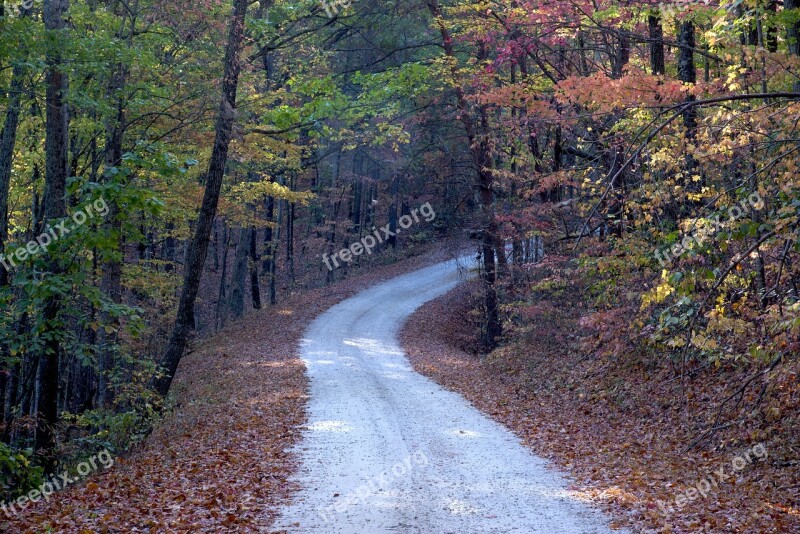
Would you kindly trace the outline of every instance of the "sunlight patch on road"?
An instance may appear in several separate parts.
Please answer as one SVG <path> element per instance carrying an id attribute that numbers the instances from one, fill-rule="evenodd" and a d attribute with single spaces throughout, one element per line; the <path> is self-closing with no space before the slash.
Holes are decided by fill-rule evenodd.
<path id="1" fill-rule="evenodd" d="M 393 372 L 385 372 L 387 373 L 383 373 L 380 375 L 388 379 L 397 380 L 406 380 L 408 379 L 408 375 L 403 373 Z"/>
<path id="2" fill-rule="evenodd" d="M 397 369 L 403 371 L 411 372 L 412 370 L 409 366 L 396 363 L 387 363 L 389 362 L 381 364 L 385 367 L 392 369 Z"/>
<path id="3" fill-rule="evenodd" d="M 480 433 L 473 431 L 461 429 L 451 429 L 446 431 L 448 434 L 463 438 L 479 438 L 484 436 Z"/>
<path id="4" fill-rule="evenodd" d="M 354 428 L 346 422 L 342 421 L 319 421 L 305 426 L 307 430 L 322 432 L 341 433 L 350 432 L 354 430 Z"/>
<path id="5" fill-rule="evenodd" d="M 447 508 L 451 514 L 456 515 L 473 515 L 478 514 L 479 510 L 465 501 L 454 499 L 448 503 Z"/>
<path id="6" fill-rule="evenodd" d="M 400 356 L 404 354 L 400 348 L 393 344 L 386 344 L 374 339 L 364 338 L 343 339 L 342 344 L 357 348 L 369 354 Z"/>

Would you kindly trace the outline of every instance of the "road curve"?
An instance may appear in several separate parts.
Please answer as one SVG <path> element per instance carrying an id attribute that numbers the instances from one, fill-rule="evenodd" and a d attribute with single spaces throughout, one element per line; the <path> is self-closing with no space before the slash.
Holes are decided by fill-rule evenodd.
<path id="1" fill-rule="evenodd" d="M 529 452 L 511 432 L 482 414 L 460 396 L 446 390 L 412 370 L 397 341 L 397 333 L 407 317 L 422 304 L 445 293 L 462 281 L 464 268 L 452 260 L 396 278 L 365 291 L 331 308 L 310 326 L 303 341 L 302 352 L 310 382 L 309 420 L 297 451 L 302 463 L 294 480 L 301 488 L 276 523 L 276 530 L 301 533 L 373 534 L 388 533 L 462 534 L 467 533 L 610 533 L 603 515 L 567 491 L 567 481 L 546 462 Z"/>

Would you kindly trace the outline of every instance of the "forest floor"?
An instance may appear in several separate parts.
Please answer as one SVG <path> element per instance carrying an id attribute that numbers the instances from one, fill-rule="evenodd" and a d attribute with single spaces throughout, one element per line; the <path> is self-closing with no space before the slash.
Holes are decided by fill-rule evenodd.
<path id="1" fill-rule="evenodd" d="M 422 307 L 409 321 L 401 338 L 412 365 L 515 432 L 531 449 L 571 474 L 575 483 L 569 494 L 605 505 L 617 518 L 612 527 L 627 527 L 636 532 L 800 532 L 799 491 L 796 446 L 800 425 L 789 414 L 798 413 L 797 368 L 791 361 L 769 374 L 771 393 L 756 399 L 760 386 L 747 391 L 737 406 L 748 411 L 701 446 L 684 452 L 701 430 L 694 422 L 713 419 L 718 401 L 753 374 L 748 366 L 698 370 L 681 385 L 667 366 L 639 355 L 610 356 L 602 349 L 620 343 L 609 326 L 627 320 L 624 314 L 612 313 L 602 321 L 584 304 L 581 280 L 570 280 L 567 290 L 540 300 L 527 313 L 528 335 L 512 337 L 488 358 L 476 356 L 475 288 L 468 283 Z M 376 266 L 329 287 L 292 295 L 277 306 L 250 314 L 213 338 L 199 342 L 182 363 L 174 387 L 175 406 L 139 449 L 116 460 L 113 468 L 92 476 L 9 519 L 0 518 L 0 532 L 126 533 L 131 532 L 262 532 L 269 529 L 299 487 L 289 476 L 299 467 L 295 450 L 308 415 L 309 383 L 297 348 L 309 324 L 334 305 L 379 282 L 454 257 L 455 250 L 450 248 L 385 266 Z M 565 273 L 557 264 L 535 276 L 542 282 Z"/>
<path id="2" fill-rule="evenodd" d="M 513 430 L 533 450 L 573 475 L 574 490 L 603 505 L 616 519 L 612 526 L 625 526 L 636 532 L 672 532 L 759 533 L 800 532 L 800 475 L 797 468 L 798 426 L 790 414 L 798 413 L 797 362 L 787 362 L 768 375 L 757 376 L 738 399 L 734 412 L 725 412 L 718 432 L 691 450 L 686 449 L 716 417 L 721 402 L 756 372 L 749 365 L 696 368 L 683 385 L 670 366 L 656 355 L 644 356 L 625 349 L 612 356 L 609 349 L 625 341 L 614 335 L 627 320 L 625 312 L 592 313 L 585 301 L 585 281 L 570 275 L 566 260 L 555 258 L 534 275 L 538 283 L 559 288 L 527 304 L 524 335 L 517 332 L 489 357 L 476 354 L 479 321 L 475 314 L 480 285 L 473 281 L 423 306 L 407 323 L 400 338 L 414 368 L 443 386 L 464 396 L 477 408 Z M 758 392 L 771 391 L 759 399 Z M 770 389 L 762 389 L 769 379 Z"/>
<path id="3" fill-rule="evenodd" d="M 115 459 L 115 466 L 27 508 L 11 518 L 0 517 L 0 533 L 62 532 L 66 533 L 263 532 L 273 522 L 278 509 L 293 489 L 287 480 L 295 465 L 288 451 L 300 438 L 300 428 L 305 421 L 308 383 L 297 351 L 303 333 L 315 317 L 339 302 L 376 283 L 453 257 L 457 252 L 448 247 L 390 265 L 377 266 L 328 287 L 293 295 L 278 305 L 248 315 L 210 339 L 200 341 L 182 361 L 172 389 L 175 406 L 141 446 L 128 456 Z"/>

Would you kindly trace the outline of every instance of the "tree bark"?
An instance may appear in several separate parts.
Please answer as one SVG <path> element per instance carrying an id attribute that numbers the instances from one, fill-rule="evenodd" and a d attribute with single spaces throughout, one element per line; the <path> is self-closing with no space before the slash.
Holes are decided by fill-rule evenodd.
<path id="1" fill-rule="evenodd" d="M 665 52 L 663 38 L 663 30 L 661 17 L 659 12 L 654 12 L 648 16 L 650 63 L 652 75 L 661 75 L 665 73 Z"/>
<path id="2" fill-rule="evenodd" d="M 5 118 L 0 136 L 0 254 L 5 254 L 5 245 L 8 235 L 8 200 L 10 189 L 11 173 L 22 101 L 22 94 L 24 87 L 23 77 L 24 71 L 23 67 L 18 63 L 13 66 Z M 10 412 L 9 401 L 15 397 L 16 380 L 14 375 L 16 366 L 11 367 L 5 372 L 0 372 L 0 417 L 4 423 L 10 419 Z M 10 274 L 4 267 L 0 267 L 0 288 L 9 286 Z M 7 345 L 3 342 L 0 346 L 0 359 L 7 360 L 9 353 Z M 23 8 L 22 17 L 30 11 Z"/>
<path id="3" fill-rule="evenodd" d="M 294 228 L 295 216 L 295 204 L 287 199 L 285 202 L 285 209 L 287 221 L 286 234 L 286 262 L 290 280 L 292 284 L 295 284 L 294 251 L 295 227 Z M 293 190 L 295 185 L 294 182 L 294 175 L 292 174 L 289 179 L 289 188 Z"/>
<path id="4" fill-rule="evenodd" d="M 617 40 L 617 47 L 615 55 L 613 59 L 612 68 L 612 73 L 611 78 L 616 79 L 621 78 L 625 68 L 628 64 L 630 59 L 630 38 L 626 35 L 620 34 Z"/>
<path id="5" fill-rule="evenodd" d="M 260 260 L 257 247 L 257 230 L 255 226 L 250 227 L 250 251 L 249 249 L 250 258 L 249 264 L 250 270 L 250 280 L 252 304 L 254 309 L 259 310 L 262 308 L 258 273 L 258 265 Z"/>
<path id="6" fill-rule="evenodd" d="M 696 67 L 694 59 L 695 35 L 695 27 L 692 21 L 686 20 L 678 23 L 678 43 L 680 47 L 678 55 L 678 77 L 683 83 L 696 84 Z M 702 181 L 694 181 L 693 176 L 697 174 L 698 163 L 692 154 L 687 154 L 685 159 L 686 173 L 684 184 L 687 191 L 698 192 L 702 189 Z M 683 112 L 683 121 L 686 132 L 686 136 L 690 143 L 696 138 L 697 124 L 697 111 L 696 106 L 688 106 Z M 694 95 L 688 95 L 685 101 L 692 103 L 695 99 Z"/>
<path id="7" fill-rule="evenodd" d="M 788 50 L 791 55 L 800 56 L 800 21 L 796 21 L 788 23 L 786 30 Z M 800 0 L 784 0 L 784 8 L 786 11 L 800 9 Z M 793 90 L 800 93 L 800 79 L 796 79 L 793 85 Z"/>
<path id="8" fill-rule="evenodd" d="M 221 259 L 222 263 L 221 268 L 220 279 L 214 326 L 214 329 L 220 328 L 224 328 L 227 321 L 227 311 L 226 303 L 228 302 L 227 293 L 227 276 L 228 254 L 230 246 L 230 237 L 232 232 L 227 229 L 227 226 L 223 225 L 222 232 L 222 237 L 223 249 Z"/>
<path id="9" fill-rule="evenodd" d="M 795 55 L 800 55 L 800 21 L 795 21 L 788 24 L 786 29 L 788 49 L 790 54 Z M 787 11 L 800 8 L 800 0 L 784 0 L 784 9 Z"/>
<path id="10" fill-rule="evenodd" d="M 17 64 L 13 67 L 11 83 L 9 89 L 9 97 L 5 120 L 0 138 L 0 253 L 3 253 L 8 231 L 8 197 L 10 190 L 10 183 L 14 149 L 16 141 L 19 118 L 21 111 L 21 99 L 23 88 L 23 67 Z M 9 274 L 5 268 L 0 268 L 0 286 L 8 286 Z"/>
<path id="11" fill-rule="evenodd" d="M 481 253 L 483 265 L 483 281 L 487 324 L 484 341 L 487 348 L 493 348 L 502 333 L 502 329 L 500 321 L 496 288 L 496 276 L 494 246 L 497 233 L 497 226 L 493 211 L 494 207 L 493 175 L 491 171 L 492 163 L 488 144 L 484 135 L 479 141 L 474 118 L 470 110 L 464 90 L 457 82 L 457 68 L 454 63 L 451 73 L 454 77 L 454 87 L 460 118 L 465 129 L 473 162 L 476 169 L 480 194 L 481 214 L 483 222 Z M 444 23 L 438 0 L 428 0 L 428 8 L 438 25 L 442 40 L 445 54 L 448 58 L 455 59 L 455 54 L 450 33 Z M 484 132 L 488 132 L 488 117 L 484 107 L 480 107 L 478 120 Z"/>
<path id="12" fill-rule="evenodd" d="M 265 247 L 262 271 L 268 278 L 268 288 L 270 305 L 276 305 L 275 266 L 275 256 L 276 248 L 273 228 L 275 213 L 275 200 L 272 196 L 266 198 L 266 219 L 270 224 L 266 227 L 265 232 L 264 243 Z"/>
<path id="13" fill-rule="evenodd" d="M 240 54 L 243 46 L 244 22 L 248 0 L 233 0 L 233 11 L 225 57 L 221 100 L 216 123 L 215 140 L 206 180 L 206 186 L 202 205 L 188 252 L 182 292 L 174 328 L 167 348 L 160 362 L 162 373 L 151 380 L 151 387 L 164 397 L 168 392 L 187 344 L 189 335 L 194 323 L 194 306 L 198 293 L 200 280 L 207 255 L 211 231 L 217 208 L 236 116 L 235 106 L 237 89 L 241 67 Z"/>
<path id="14" fill-rule="evenodd" d="M 234 319 L 240 318 L 244 313 L 245 289 L 247 273 L 247 264 L 249 252 L 249 229 L 243 227 L 239 229 L 239 234 L 231 279 L 229 295 L 229 308 Z"/>
<path id="15" fill-rule="evenodd" d="M 46 55 L 47 66 L 46 83 L 46 133 L 45 140 L 46 162 L 44 201 L 44 219 L 48 221 L 66 217 L 67 156 L 68 150 L 68 107 L 66 101 L 68 77 L 62 70 L 62 59 L 58 46 L 48 48 Z M 56 444 L 55 427 L 58 421 L 58 398 L 60 381 L 59 368 L 60 338 L 54 330 L 58 328 L 55 323 L 62 307 L 62 299 L 55 293 L 47 298 L 42 317 L 47 340 L 39 357 L 39 384 L 37 402 L 36 450 L 42 455 L 44 468 L 50 472 L 55 466 L 55 448 Z M 66 26 L 64 15 L 69 7 L 69 0 L 45 0 L 43 17 L 46 31 L 55 33 L 63 31 Z M 50 273 L 56 276 L 64 272 L 57 258 L 50 263 Z"/>
<path id="16" fill-rule="evenodd" d="M 107 200 L 109 211 L 106 217 L 106 227 L 115 241 L 116 249 L 103 263 L 102 272 L 101 289 L 114 304 L 120 304 L 122 300 L 122 257 L 116 254 L 121 254 L 123 248 L 122 233 L 122 224 L 119 205 L 113 197 Z M 111 378 L 115 363 L 117 331 L 120 326 L 119 318 L 102 311 L 100 319 L 103 326 L 98 332 L 98 341 L 100 353 L 97 404 L 101 407 L 107 407 L 113 402 L 114 396 Z M 123 64 L 117 64 L 109 86 L 109 93 L 115 101 L 115 117 L 106 126 L 107 133 L 105 165 L 106 169 L 119 166 L 122 161 L 122 147 L 125 128 L 125 101 L 120 93 L 126 84 L 127 70 Z M 106 332 L 105 325 L 113 328 L 111 332 Z"/>

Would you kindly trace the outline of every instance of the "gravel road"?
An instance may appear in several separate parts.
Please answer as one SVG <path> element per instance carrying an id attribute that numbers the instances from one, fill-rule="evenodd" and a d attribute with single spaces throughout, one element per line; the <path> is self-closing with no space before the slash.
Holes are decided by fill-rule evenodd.
<path id="1" fill-rule="evenodd" d="M 297 452 L 302 462 L 295 479 L 301 488 L 274 527 L 287 532 L 372 534 L 389 533 L 461 534 L 466 533 L 608 533 L 607 518 L 567 490 L 568 481 L 551 466 L 525 448 L 513 434 L 478 411 L 460 396 L 448 391 L 412 370 L 395 338 L 403 322 L 417 307 L 457 286 L 463 278 L 463 266 L 453 260 L 401 276 L 364 291 L 325 312 L 308 329 L 301 349 L 311 382 L 308 425 Z"/>

